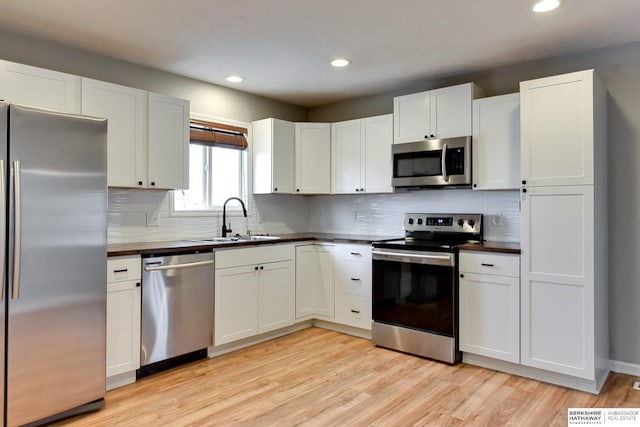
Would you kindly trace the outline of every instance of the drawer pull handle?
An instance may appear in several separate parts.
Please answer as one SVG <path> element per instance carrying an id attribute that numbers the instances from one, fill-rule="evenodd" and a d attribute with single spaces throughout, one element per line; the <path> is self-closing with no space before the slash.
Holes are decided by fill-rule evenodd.
<path id="1" fill-rule="evenodd" d="M 481 266 L 490 267 L 494 267 L 494 264 L 486 263 L 481 263 Z"/>
<path id="2" fill-rule="evenodd" d="M 361 279 L 352 277 L 351 280 L 352 281 L 358 281 L 359 283 L 360 280 Z"/>
<path id="3" fill-rule="evenodd" d="M 361 312 L 358 310 L 351 309 L 350 311 L 355 314 L 359 314 Z"/>
<path id="4" fill-rule="evenodd" d="M 128 269 L 124 268 L 126 269 L 118 269 L 114 270 L 114 273 L 124 273 L 128 271 Z"/>
<path id="5" fill-rule="evenodd" d="M 361 256 L 361 253 L 357 252 L 350 252 L 351 255 L 356 256 Z"/>

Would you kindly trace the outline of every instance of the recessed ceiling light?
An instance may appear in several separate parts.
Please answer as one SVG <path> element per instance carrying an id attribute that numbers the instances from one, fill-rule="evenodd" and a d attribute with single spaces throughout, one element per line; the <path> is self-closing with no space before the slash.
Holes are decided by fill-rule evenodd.
<path id="1" fill-rule="evenodd" d="M 532 10 L 535 12 L 541 13 L 550 11 L 555 9 L 560 5 L 560 1 L 558 0 L 541 0 L 534 4 Z"/>
<path id="2" fill-rule="evenodd" d="M 238 83 L 243 81 L 244 80 L 243 78 L 238 76 L 233 75 L 227 77 L 226 80 L 233 83 Z"/>
<path id="3" fill-rule="evenodd" d="M 331 65 L 334 67 L 344 67 L 349 65 L 350 63 L 351 62 L 347 59 L 342 58 L 338 58 L 331 61 Z"/>

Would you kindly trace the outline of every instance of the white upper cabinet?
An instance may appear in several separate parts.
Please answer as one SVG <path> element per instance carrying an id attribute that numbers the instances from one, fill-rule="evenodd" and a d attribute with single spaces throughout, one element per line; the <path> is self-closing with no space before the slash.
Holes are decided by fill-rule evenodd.
<path id="1" fill-rule="evenodd" d="M 329 194 L 331 190 L 331 125 L 328 123 L 295 123 L 295 192 L 298 194 Z"/>
<path id="2" fill-rule="evenodd" d="M 519 93 L 505 95 L 478 99 L 473 101 L 473 131 L 472 135 L 473 163 L 473 189 L 482 190 L 495 190 L 520 189 L 520 97 Z"/>
<path id="3" fill-rule="evenodd" d="M 524 82 L 520 82 L 521 104 L 522 151 L 521 162 L 522 179 L 529 186 L 568 185 L 590 185 L 594 183 L 594 131 L 596 123 L 593 118 L 599 116 L 594 113 L 594 75 L 592 70 L 588 70 Z"/>
<path id="4" fill-rule="evenodd" d="M 253 194 L 264 194 L 279 193 L 290 194 L 294 192 L 294 150 L 295 128 L 292 122 L 271 118 L 252 122 L 253 176 Z"/>
<path id="5" fill-rule="evenodd" d="M 471 116 L 472 99 L 482 96 L 483 92 L 475 83 L 466 83 L 464 84 L 407 95 L 394 98 L 394 143 L 402 143 L 419 141 L 429 138 L 445 138 L 471 135 L 472 129 Z"/>
<path id="6" fill-rule="evenodd" d="M 63 112 L 77 114 L 81 113 L 81 77 L 50 70 L 0 60 L 0 99 L 13 103 L 21 104 Z"/>
<path id="7" fill-rule="evenodd" d="M 147 174 L 146 145 L 147 137 L 147 92 L 142 90 L 86 78 L 82 78 L 82 114 L 107 118 L 108 122 L 108 185 L 116 187 L 142 187 L 146 184 Z"/>
<path id="8" fill-rule="evenodd" d="M 148 187 L 166 189 L 188 189 L 189 183 L 189 120 L 190 114 L 189 101 L 149 92 L 148 97 Z"/>
<path id="9" fill-rule="evenodd" d="M 340 194 L 369 193 L 385 193 L 392 192 L 391 181 L 392 162 L 391 157 L 392 133 L 392 114 L 334 123 L 332 125 L 332 188 L 331 192 Z"/>

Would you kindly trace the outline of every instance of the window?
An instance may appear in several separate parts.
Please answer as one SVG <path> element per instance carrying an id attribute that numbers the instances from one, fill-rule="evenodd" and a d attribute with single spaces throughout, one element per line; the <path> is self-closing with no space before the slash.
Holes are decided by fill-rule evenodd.
<path id="1" fill-rule="evenodd" d="M 247 145 L 246 136 L 247 132 L 245 128 L 207 121 L 191 120 L 191 140 L 189 150 L 189 190 L 175 190 L 173 197 L 173 213 L 198 213 L 217 212 L 222 209 L 223 202 L 230 197 L 238 197 L 247 202 L 246 168 L 247 162 Z"/>

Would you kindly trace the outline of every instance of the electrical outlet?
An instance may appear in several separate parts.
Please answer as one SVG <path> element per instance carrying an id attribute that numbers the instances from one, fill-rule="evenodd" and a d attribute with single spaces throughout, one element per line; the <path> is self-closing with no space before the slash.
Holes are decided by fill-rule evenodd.
<path id="1" fill-rule="evenodd" d="M 156 212 L 147 212 L 146 217 L 146 223 L 147 227 L 154 227 L 159 226 L 159 214 Z"/>
<path id="2" fill-rule="evenodd" d="M 502 226 L 503 220 L 503 218 L 501 214 L 494 214 L 496 215 L 491 215 L 491 224 L 494 226 Z"/>
<path id="3" fill-rule="evenodd" d="M 633 389 L 635 390 L 639 390 L 640 392 L 640 381 L 635 381 L 637 382 L 634 382 Z"/>

